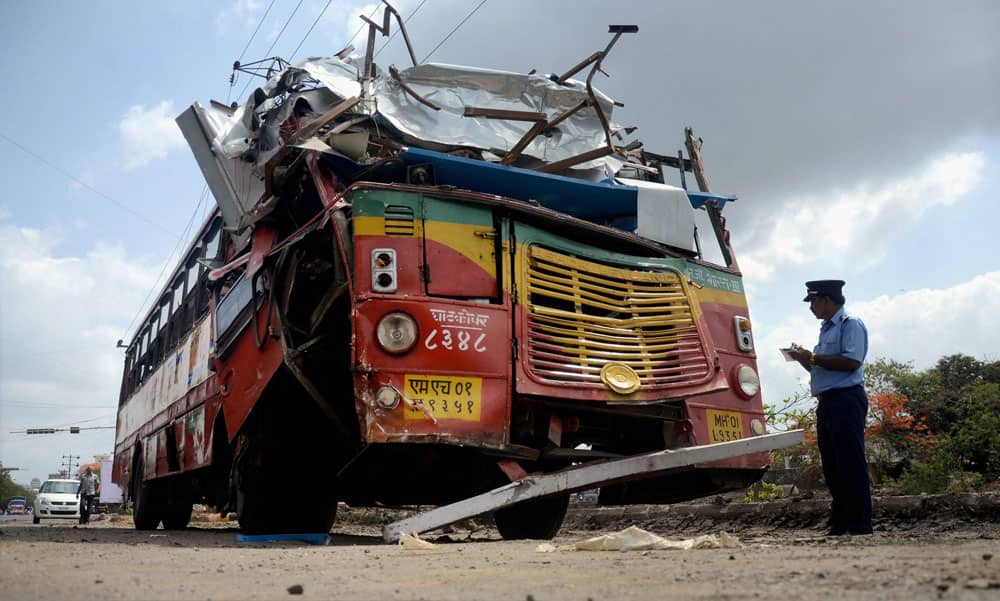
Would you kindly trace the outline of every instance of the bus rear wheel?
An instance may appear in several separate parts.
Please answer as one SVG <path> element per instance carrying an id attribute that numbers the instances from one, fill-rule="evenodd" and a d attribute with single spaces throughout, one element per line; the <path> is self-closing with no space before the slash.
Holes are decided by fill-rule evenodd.
<path id="1" fill-rule="evenodd" d="M 528 539 L 550 540 L 554 537 L 563 523 L 569 505 L 569 494 L 566 493 L 520 503 L 498 510 L 494 514 L 494 520 L 497 528 L 503 539 L 507 540 Z"/>
<path id="2" fill-rule="evenodd" d="M 163 513 L 162 501 L 159 497 L 159 482 L 140 482 L 135 485 L 135 493 L 133 497 L 133 517 L 134 525 L 137 530 L 155 530 L 161 521 Z"/>
<path id="3" fill-rule="evenodd" d="M 161 482 L 155 481 L 142 481 L 143 465 L 141 458 L 136 461 L 133 473 L 132 495 L 133 505 L 133 519 L 135 530 L 156 530 L 163 516 L 163 500 L 161 496 Z"/>

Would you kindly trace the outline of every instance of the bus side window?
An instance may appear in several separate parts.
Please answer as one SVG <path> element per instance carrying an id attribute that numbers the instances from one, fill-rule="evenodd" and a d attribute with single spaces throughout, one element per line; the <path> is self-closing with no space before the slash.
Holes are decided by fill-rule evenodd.
<path id="1" fill-rule="evenodd" d="M 165 356 L 172 346 L 170 332 L 171 295 L 168 292 L 161 300 L 159 307 L 160 314 L 159 317 L 159 330 L 157 334 L 160 341 L 161 356 Z"/>
<path id="2" fill-rule="evenodd" d="M 134 392 L 137 387 L 137 373 L 138 349 L 135 341 L 134 340 L 129 350 L 130 362 L 129 361 L 128 383 L 128 389 L 127 394 L 130 395 Z"/>
<path id="3" fill-rule="evenodd" d="M 142 330 L 142 331 L 139 337 L 139 357 L 138 361 L 139 365 L 138 374 L 138 383 L 142 383 L 144 380 L 147 372 L 148 350 L 147 344 L 148 340 L 148 330 Z"/>
<path id="4" fill-rule="evenodd" d="M 187 281 L 186 298 L 185 303 L 187 308 L 188 318 L 192 323 L 198 319 L 201 315 L 198 309 L 200 302 L 199 296 L 201 295 L 200 285 L 201 279 L 201 265 L 196 261 L 196 257 L 192 257 L 189 261 L 187 269 Z"/>
<path id="5" fill-rule="evenodd" d="M 207 262 L 214 262 L 222 258 L 220 252 L 222 247 L 221 242 L 221 222 L 217 219 L 210 229 L 204 240 L 205 253 L 204 257 Z"/>
<path id="6" fill-rule="evenodd" d="M 157 310 L 154 314 L 149 332 L 149 339 L 148 343 L 149 347 L 150 362 L 149 365 L 150 371 L 153 371 L 160 361 L 161 357 L 161 342 L 158 336 L 159 329 L 159 313 Z"/>
<path id="7" fill-rule="evenodd" d="M 130 347 L 126 352 L 124 368 L 120 392 L 119 408 L 131 392 L 131 377 L 133 356 L 132 355 L 132 350 Z"/>
<path id="8" fill-rule="evenodd" d="M 171 317 L 171 347 L 175 346 L 187 335 L 189 326 L 186 325 L 185 320 L 186 306 L 184 302 L 184 289 L 185 277 L 182 275 L 176 279 L 173 288 L 172 309 L 173 313 Z"/>

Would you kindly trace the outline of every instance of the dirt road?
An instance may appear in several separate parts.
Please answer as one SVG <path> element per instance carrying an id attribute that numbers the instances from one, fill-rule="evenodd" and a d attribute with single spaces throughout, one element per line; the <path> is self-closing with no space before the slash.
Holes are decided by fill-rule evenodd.
<path id="1" fill-rule="evenodd" d="M 822 537 L 818 528 L 776 528 L 765 524 L 725 523 L 741 539 L 741 548 L 674 551 L 585 552 L 581 551 L 537 552 L 538 541 L 503 542 L 492 528 L 427 536 L 437 546 L 428 550 L 410 550 L 382 543 L 376 519 L 352 519 L 349 515 L 336 526 L 329 547 L 285 543 L 255 544 L 237 543 L 233 524 L 204 522 L 184 531 L 137 532 L 127 523 L 100 522 L 79 527 L 67 522 L 34 526 L 25 522 L 0 524 L 0 590 L 4 599 L 297 599 L 289 589 L 304 598 L 343 599 L 523 599 L 527 600 L 682 599 L 1000 599 L 1000 523 L 973 519 L 923 521 L 906 530 L 881 531 L 870 537 Z M 598 530 L 587 529 L 600 510 L 578 509 L 554 543 L 561 546 L 638 523 L 634 512 L 604 513 Z M 669 520 L 653 518 L 639 524 L 667 538 L 678 539 L 711 532 L 720 524 L 698 515 L 690 526 L 672 531 Z"/>

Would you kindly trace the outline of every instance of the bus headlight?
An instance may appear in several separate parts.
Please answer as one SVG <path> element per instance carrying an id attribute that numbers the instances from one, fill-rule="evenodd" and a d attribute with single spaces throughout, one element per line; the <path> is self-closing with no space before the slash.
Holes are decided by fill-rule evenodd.
<path id="1" fill-rule="evenodd" d="M 760 391 L 760 383 L 758 375 L 753 368 L 745 364 L 741 364 L 733 372 L 733 377 L 736 390 L 745 398 L 749 399 L 755 395 Z"/>
<path id="2" fill-rule="evenodd" d="M 377 340 L 382 349 L 391 354 L 400 354 L 405 353 L 412 349 L 417 339 L 418 333 L 418 326 L 416 321 L 408 314 L 399 311 L 386 314 L 379 320 L 376 330 Z"/>

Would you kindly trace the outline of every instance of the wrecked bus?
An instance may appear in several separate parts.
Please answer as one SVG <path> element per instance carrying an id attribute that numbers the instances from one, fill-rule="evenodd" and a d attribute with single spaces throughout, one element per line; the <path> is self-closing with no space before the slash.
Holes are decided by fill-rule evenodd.
<path id="1" fill-rule="evenodd" d="M 267 62 L 267 79 L 242 106 L 193 105 L 177 119 L 219 207 L 196 235 L 127 349 L 117 422 L 114 477 L 133 506 L 136 529 L 184 528 L 197 501 L 235 512 L 246 532 L 328 532 L 340 501 L 356 506 L 441 505 L 523 478 L 581 463 L 763 435 L 764 421 L 747 301 L 722 211 L 733 198 L 712 194 L 701 166 L 699 141 L 687 130 L 688 156 L 654 154 L 637 142 L 618 143 L 626 132 L 610 120 L 615 102 L 592 87 L 592 78 L 619 37 L 638 28 L 614 26 L 611 44 L 561 75 L 521 74 L 435 64 L 381 70 L 371 62 L 372 37 L 389 29 L 371 24 L 367 54 Z M 673 502 L 746 486 L 760 478 L 769 460 L 765 452 L 600 486 L 601 504 Z M 493 517 L 504 538 L 551 538 L 564 520 L 569 492 L 503 507 Z M 276 509 L 273 495 L 293 490 L 294 506 Z M 585 83 L 572 76 L 589 68 Z M 701 190 L 685 189 L 693 176 Z"/>

